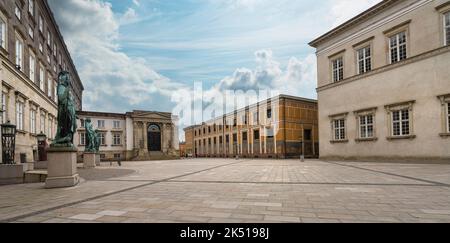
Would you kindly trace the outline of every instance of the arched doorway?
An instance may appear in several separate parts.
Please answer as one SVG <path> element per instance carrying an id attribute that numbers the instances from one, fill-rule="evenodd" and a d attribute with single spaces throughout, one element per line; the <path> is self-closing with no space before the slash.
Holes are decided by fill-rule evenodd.
<path id="1" fill-rule="evenodd" d="M 155 124 L 151 124 L 148 128 L 148 151 L 153 152 L 157 151 L 161 151 L 161 130 L 159 126 Z"/>

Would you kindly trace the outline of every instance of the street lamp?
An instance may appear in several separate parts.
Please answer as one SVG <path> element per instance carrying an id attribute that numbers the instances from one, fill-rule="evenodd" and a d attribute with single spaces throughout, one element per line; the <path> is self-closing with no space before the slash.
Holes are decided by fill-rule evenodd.
<path id="1" fill-rule="evenodd" d="M 46 149 L 47 145 L 47 137 L 41 130 L 41 133 L 37 135 L 38 147 L 39 162 L 40 161 L 47 161 Z"/>
<path id="2" fill-rule="evenodd" d="M 15 146 L 16 130 L 16 126 L 12 124 L 11 124 L 9 120 L 6 124 L 2 124 L 1 126 L 2 136 L 2 148 L 3 152 L 2 155 L 3 163 L 6 164 L 15 164 L 14 158 L 15 154 Z"/>

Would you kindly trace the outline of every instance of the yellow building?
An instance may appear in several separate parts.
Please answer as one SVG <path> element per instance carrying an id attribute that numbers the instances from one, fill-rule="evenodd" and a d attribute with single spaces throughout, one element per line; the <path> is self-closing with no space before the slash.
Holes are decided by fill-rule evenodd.
<path id="1" fill-rule="evenodd" d="M 283 95 L 252 105 L 198 125 L 192 126 L 185 129 L 186 136 L 187 150 L 191 149 L 194 156 L 201 157 L 233 157 L 237 156 L 247 158 L 299 158 L 303 151 L 306 157 L 317 157 L 319 153 L 318 141 L 318 120 L 317 101 L 308 99 Z"/>

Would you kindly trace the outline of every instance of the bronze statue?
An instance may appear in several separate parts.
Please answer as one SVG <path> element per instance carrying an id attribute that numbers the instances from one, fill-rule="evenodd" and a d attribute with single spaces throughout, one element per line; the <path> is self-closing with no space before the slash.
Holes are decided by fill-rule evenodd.
<path id="1" fill-rule="evenodd" d="M 57 127 L 57 131 L 55 139 L 51 145 L 51 147 L 63 147 L 74 148 L 73 141 L 75 133 L 77 129 L 76 116 L 75 106 L 72 95 L 70 91 L 70 74 L 66 71 L 59 72 L 58 79 L 57 93 L 58 99 L 58 115 L 57 119 L 58 123 Z"/>
<path id="2" fill-rule="evenodd" d="M 86 139 L 85 152 L 88 152 L 93 153 L 98 152 L 96 148 L 97 148 L 97 136 L 92 124 L 90 118 L 89 118 L 85 120 Z"/>
<path id="3" fill-rule="evenodd" d="M 99 152 L 101 143 L 100 138 L 100 133 L 98 129 L 96 130 L 95 131 L 95 149 L 97 153 Z"/>

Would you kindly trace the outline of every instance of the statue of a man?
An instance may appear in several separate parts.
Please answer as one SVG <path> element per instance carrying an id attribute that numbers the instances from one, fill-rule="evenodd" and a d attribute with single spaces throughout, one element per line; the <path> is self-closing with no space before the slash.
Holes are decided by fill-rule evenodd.
<path id="1" fill-rule="evenodd" d="M 95 149 L 98 154 L 100 147 L 101 143 L 100 138 L 100 133 L 98 129 L 96 130 L 95 131 Z"/>
<path id="2" fill-rule="evenodd" d="M 96 149 L 96 143 L 97 139 L 96 137 L 96 133 L 94 129 L 90 118 L 88 118 L 85 120 L 86 140 L 85 152 L 89 152 L 93 153 L 97 152 Z"/>
<path id="3" fill-rule="evenodd" d="M 53 147 L 74 147 L 73 144 L 74 135 L 77 129 L 76 117 L 76 113 L 73 98 L 70 91 L 70 74 L 66 71 L 62 71 L 58 76 L 57 97 L 58 95 L 58 113 L 57 118 L 58 122 L 57 129 L 57 133 L 55 139 L 51 145 Z"/>

